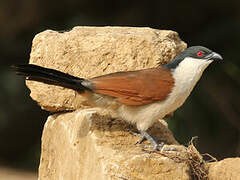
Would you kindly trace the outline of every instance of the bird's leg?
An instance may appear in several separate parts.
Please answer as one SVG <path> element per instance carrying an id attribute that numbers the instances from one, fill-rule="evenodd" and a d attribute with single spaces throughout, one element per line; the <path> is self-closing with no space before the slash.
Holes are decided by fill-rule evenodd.
<path id="1" fill-rule="evenodd" d="M 146 140 L 149 140 L 145 137 L 144 133 L 140 132 L 141 133 L 137 133 L 129 129 L 128 130 L 132 135 L 136 136 L 141 137 L 136 143 L 137 144 L 141 144 L 142 143 Z M 165 138 L 158 138 L 150 136 L 145 130 L 144 132 L 148 134 L 148 136 L 149 136 L 156 142 L 157 141 L 164 141 L 167 139 Z"/>
<path id="2" fill-rule="evenodd" d="M 164 143 L 158 144 L 155 139 L 151 136 L 145 131 L 140 131 L 140 133 L 142 136 L 142 138 L 137 142 L 139 143 L 143 142 L 145 138 L 152 144 L 153 148 L 153 150 L 159 150 L 163 147 Z"/>
<path id="3" fill-rule="evenodd" d="M 139 139 L 136 143 L 136 144 L 140 144 L 144 142 L 146 140 L 147 140 L 145 136 L 141 133 L 137 133 L 132 131 L 133 130 L 128 129 L 131 134 L 135 136 L 141 137 L 141 139 Z M 166 141 L 166 138 L 161 138 L 153 137 L 152 135 L 152 138 L 156 141 Z"/>
<path id="4" fill-rule="evenodd" d="M 161 142 L 159 145 L 156 141 L 156 140 L 145 131 L 140 131 L 141 136 L 142 134 L 142 139 L 141 137 L 140 141 L 137 142 L 141 143 L 144 139 L 146 139 L 153 145 L 150 147 L 154 149 L 152 150 L 156 150 L 171 151 L 176 151 L 178 150 L 174 147 L 167 147 L 163 148 L 164 146 L 164 142 Z"/>
<path id="5" fill-rule="evenodd" d="M 140 138 L 136 143 L 136 144 L 140 144 L 144 142 L 146 139 L 146 137 L 141 134 L 138 134 L 141 136 L 141 140 Z"/>
<path id="6" fill-rule="evenodd" d="M 149 146 L 145 145 L 145 147 L 150 148 L 152 148 L 154 150 L 162 150 L 162 147 L 164 152 L 165 151 L 176 151 L 176 148 L 171 147 L 169 148 L 165 147 L 164 149 L 163 146 L 164 146 L 164 142 L 161 142 L 159 145 L 155 139 L 157 138 L 151 136 L 145 131 L 140 131 L 140 134 L 137 133 L 132 131 L 132 130 L 129 129 L 129 132 L 134 135 L 137 136 L 141 136 L 141 139 L 136 142 L 136 144 L 140 144 L 146 140 L 147 140 L 153 145 Z M 163 138 L 158 138 L 162 141 L 163 139 L 163 141 L 167 139 Z"/>
<path id="7" fill-rule="evenodd" d="M 141 137 L 141 139 L 139 139 L 136 143 L 136 144 L 140 144 L 143 143 L 146 139 L 147 138 L 140 133 L 137 133 L 133 131 L 130 129 L 127 130 L 133 135 L 139 137 Z"/>

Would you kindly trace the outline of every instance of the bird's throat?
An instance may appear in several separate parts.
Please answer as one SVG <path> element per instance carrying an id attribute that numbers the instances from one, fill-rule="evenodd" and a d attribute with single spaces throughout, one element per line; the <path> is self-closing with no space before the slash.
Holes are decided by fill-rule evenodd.
<path id="1" fill-rule="evenodd" d="M 181 62 L 178 66 L 172 73 L 175 80 L 175 84 L 172 92 L 170 95 L 175 102 L 172 103 L 174 103 L 179 107 L 182 105 L 190 94 L 194 87 L 201 77 L 203 72 L 211 62 L 212 61 L 198 60 L 192 58 L 188 58 Z"/>

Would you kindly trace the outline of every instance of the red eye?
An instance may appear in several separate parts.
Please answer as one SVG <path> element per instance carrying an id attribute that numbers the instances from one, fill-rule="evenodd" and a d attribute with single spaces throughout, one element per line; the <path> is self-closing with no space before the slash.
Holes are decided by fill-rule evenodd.
<path id="1" fill-rule="evenodd" d="M 201 57 L 203 54 L 200 50 L 197 54 L 198 57 Z"/>

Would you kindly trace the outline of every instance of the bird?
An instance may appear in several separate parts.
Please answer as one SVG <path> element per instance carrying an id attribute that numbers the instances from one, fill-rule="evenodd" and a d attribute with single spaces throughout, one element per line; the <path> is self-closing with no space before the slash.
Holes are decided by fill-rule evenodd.
<path id="1" fill-rule="evenodd" d="M 12 65 L 16 74 L 24 76 L 29 80 L 37 81 L 72 89 L 76 91 L 81 95 L 86 97 L 93 107 L 97 107 L 104 108 L 108 107 L 116 113 L 118 117 L 130 123 L 135 125 L 143 139 L 148 140 L 151 144 L 153 150 L 160 150 L 162 147 L 147 131 L 157 120 L 171 114 L 177 109 L 182 106 L 185 101 L 192 91 L 194 87 L 199 80 L 203 73 L 210 63 L 223 60 L 221 55 L 203 46 L 191 46 L 183 51 L 170 61 L 169 63 L 152 68 L 132 71 L 125 71 L 112 73 L 87 79 L 78 77 L 52 69 L 32 64 L 26 64 Z"/>

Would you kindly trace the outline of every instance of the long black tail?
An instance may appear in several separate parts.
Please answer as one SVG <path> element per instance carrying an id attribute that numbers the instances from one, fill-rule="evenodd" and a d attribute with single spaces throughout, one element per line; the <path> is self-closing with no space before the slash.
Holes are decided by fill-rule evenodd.
<path id="1" fill-rule="evenodd" d="M 76 90 L 80 92 L 82 92 L 86 90 L 91 90 L 91 89 L 82 85 L 82 82 L 87 81 L 87 80 L 70 75 L 53 69 L 46 68 L 39 66 L 31 64 L 23 64 L 21 65 L 13 65 L 12 67 L 16 73 L 17 75 L 21 75 L 24 76 L 28 78 L 28 80 L 32 80 L 42 82 L 49 84 L 52 84 L 68 88 Z"/>

